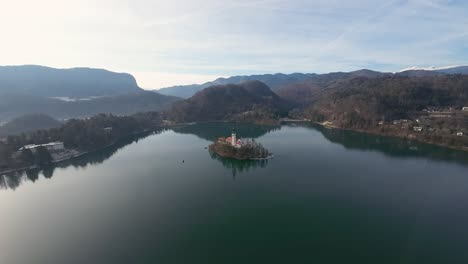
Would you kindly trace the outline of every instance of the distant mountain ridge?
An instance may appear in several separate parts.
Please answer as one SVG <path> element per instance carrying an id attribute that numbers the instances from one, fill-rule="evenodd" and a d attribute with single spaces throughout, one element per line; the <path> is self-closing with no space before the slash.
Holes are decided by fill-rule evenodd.
<path id="1" fill-rule="evenodd" d="M 101 69 L 83 68 L 59 69 L 35 65 L 25 65 L 21 66 L 0 66 L 0 94 L 5 93 L 20 93 L 30 95 L 48 97 L 61 97 L 80 98 L 98 96 L 110 96 L 137 92 L 142 90 L 137 84 L 136 80 L 132 75 L 125 73 L 117 73 Z"/>
<path id="2" fill-rule="evenodd" d="M 140 88 L 132 75 L 125 73 L 117 73 L 101 69 L 83 68 L 59 69 L 34 65 L 25 65 L 23 66 L 0 66 L 0 121 L 8 121 L 21 116 L 41 113 L 59 119 L 88 117 L 100 113 L 107 113 L 119 115 L 127 115 L 147 111 L 161 111 L 169 108 L 172 102 L 179 100 L 178 98 L 144 90 Z M 55 98 L 69 98 L 66 100 L 59 100 Z M 74 99 L 87 99 L 85 100 L 72 100 Z"/>
<path id="3" fill-rule="evenodd" d="M 447 74 L 461 74 L 468 75 L 468 66 L 459 66 L 455 67 L 448 67 L 426 70 L 415 67 L 409 68 L 397 73 L 384 72 L 374 71 L 366 69 L 348 72 L 334 72 L 322 74 L 308 73 L 302 73 L 284 74 L 280 73 L 274 74 L 255 75 L 245 76 L 234 76 L 227 78 L 219 78 L 213 81 L 202 84 L 182 85 L 164 88 L 154 90 L 162 94 L 175 96 L 183 98 L 188 98 L 192 96 L 197 92 L 213 85 L 232 84 L 238 84 L 247 81 L 257 80 L 262 82 L 269 86 L 274 92 L 276 92 L 287 86 L 298 84 L 310 81 L 317 82 L 327 82 L 359 77 L 374 78 L 378 78 L 388 76 L 403 76 L 412 77 L 435 76 Z"/>
<path id="4" fill-rule="evenodd" d="M 273 90 L 284 85 L 295 82 L 300 82 L 305 80 L 313 76 L 316 76 L 316 74 L 306 74 L 300 73 L 286 74 L 278 73 L 276 74 L 255 75 L 245 76 L 234 76 L 227 78 L 219 78 L 213 81 L 202 84 L 184 85 L 162 88 L 156 91 L 162 94 L 175 96 L 183 98 L 188 98 L 192 96 L 197 92 L 211 86 L 218 85 L 233 84 L 237 84 L 248 81 L 260 81 L 264 83 Z"/>

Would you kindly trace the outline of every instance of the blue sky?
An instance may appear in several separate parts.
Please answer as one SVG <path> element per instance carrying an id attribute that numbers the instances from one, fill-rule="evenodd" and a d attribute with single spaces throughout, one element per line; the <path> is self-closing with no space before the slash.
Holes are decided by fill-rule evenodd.
<path id="1" fill-rule="evenodd" d="M 2 37 L 0 44 L 0 63 L 4 65 L 37 64 L 63 68 L 78 66 L 96 67 L 135 74 L 140 85 L 146 88 L 158 88 L 170 85 L 203 82 L 217 77 L 244 74 L 272 73 L 349 71 L 364 68 L 386 71 L 396 71 L 413 66 L 468 65 L 468 1 L 430 0 L 392 0 L 388 1 L 364 0 L 353 1 L 319 0 L 253 0 L 249 1 L 197 0 L 41 0 L 0 0 L 0 30 Z"/>

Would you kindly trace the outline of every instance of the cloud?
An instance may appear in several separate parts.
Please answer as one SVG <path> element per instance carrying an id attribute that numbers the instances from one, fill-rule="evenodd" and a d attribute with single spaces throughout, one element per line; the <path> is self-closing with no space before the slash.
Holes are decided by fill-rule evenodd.
<path id="1" fill-rule="evenodd" d="M 241 0 L 176 0 L 172 1 L 154 0 L 69 0 L 17 1 L 1 0 L 0 29 L 3 38 L 0 44 L 0 56 L 3 64 L 40 64 L 59 67 L 88 66 L 135 73 L 145 86 L 157 88 L 162 85 L 202 80 L 216 76 L 281 72 L 320 72 L 353 70 L 361 68 L 372 68 L 377 70 L 394 71 L 416 65 L 451 65 L 468 64 L 468 15 L 468 3 L 464 1 L 434 0 L 392 0 L 386 1 L 364 0 L 353 1 L 323 0 L 259 0 L 255 1 Z"/>

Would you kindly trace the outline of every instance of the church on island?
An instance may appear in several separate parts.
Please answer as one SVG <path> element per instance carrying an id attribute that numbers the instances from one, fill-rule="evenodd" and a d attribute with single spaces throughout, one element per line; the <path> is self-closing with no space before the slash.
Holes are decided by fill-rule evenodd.
<path id="1" fill-rule="evenodd" d="M 230 144 L 232 146 L 236 148 L 241 148 L 244 144 L 245 142 L 242 140 L 237 138 L 237 136 L 235 128 L 234 129 L 233 127 L 231 136 L 226 138 L 222 137 L 218 138 L 218 143 L 226 144 Z"/>
<path id="2" fill-rule="evenodd" d="M 208 147 L 210 153 L 213 153 L 225 158 L 231 158 L 241 160 L 252 160 L 267 159 L 272 157 L 272 154 L 260 144 L 256 142 L 252 139 L 238 139 L 237 134 L 235 129 L 233 128 L 231 136 L 226 138 L 222 137 L 218 138 L 215 142 Z"/>

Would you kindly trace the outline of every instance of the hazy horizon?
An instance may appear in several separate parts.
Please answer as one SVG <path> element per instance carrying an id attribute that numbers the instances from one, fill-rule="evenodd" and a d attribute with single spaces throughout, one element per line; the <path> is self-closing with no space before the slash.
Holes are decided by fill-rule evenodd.
<path id="1" fill-rule="evenodd" d="M 141 87 L 147 89 L 156 89 L 168 86 L 201 83 L 222 77 L 283 72 L 321 73 L 365 69 L 394 72 L 413 66 L 424 67 L 468 64 L 468 3 L 463 1 L 438 0 L 344 1 L 300 0 L 292 1 L 270 0 L 246 1 L 192 1 L 106 0 L 97 2 L 89 0 L 72 0 L 68 1 L 48 0 L 37 2 L 19 0 L 4 2 L 0 11 L 0 28 L 3 34 L 0 52 L 3 65 L 16 65 L 33 64 L 60 68 L 85 67 L 100 68 L 133 74 Z"/>
<path id="2" fill-rule="evenodd" d="M 203 84 L 207 82 L 213 81 L 219 78 L 227 78 L 235 76 L 233 75 L 224 76 L 212 75 L 180 74 L 146 72 L 139 72 L 135 74 L 130 72 L 126 72 L 104 68 L 92 68 L 95 69 L 101 69 L 119 73 L 128 73 L 135 77 L 136 81 L 140 88 L 147 90 L 157 90 L 170 87 L 198 84 Z M 419 67 L 415 66 L 402 69 L 398 71 L 388 72 L 393 73 L 409 70 L 431 70 L 444 69 L 464 66 L 468 66 L 468 65 L 450 65 L 446 66 L 433 66 Z M 328 72 L 274 72 L 256 73 L 255 75 L 270 74 L 291 74 L 295 73 L 310 74 L 322 74 L 334 72 L 348 72 L 362 70 L 372 70 L 376 71 L 378 70 L 361 68 L 347 71 L 336 70 Z M 24 64 L 20 65 L 0 65 L 0 67 L 10 67 L 33 66 L 38 66 L 59 69 L 88 68 L 87 66 L 65 67 L 64 68 L 45 65 Z M 158 82 L 162 85 L 158 87 L 145 86 L 145 83 L 151 83 L 151 81 Z M 167 85 L 163 85 L 165 80 L 168 80 Z M 253 75 L 255 74 L 240 74 L 243 75 Z M 158 79 L 158 77 L 162 77 L 162 79 Z"/>

